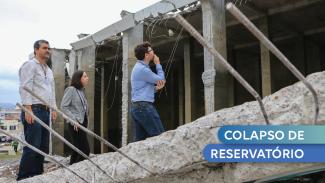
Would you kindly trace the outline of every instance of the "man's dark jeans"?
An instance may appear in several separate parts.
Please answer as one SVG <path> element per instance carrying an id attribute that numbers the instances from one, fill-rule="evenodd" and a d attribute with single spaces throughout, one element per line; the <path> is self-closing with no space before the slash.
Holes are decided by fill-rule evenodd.
<path id="1" fill-rule="evenodd" d="M 24 128 L 25 141 L 42 151 L 48 154 L 49 150 L 49 132 L 37 122 L 34 119 L 34 123 L 28 124 L 25 118 L 25 112 L 21 112 L 21 117 Z M 43 173 L 44 156 L 40 155 L 29 148 L 25 146 L 23 150 L 22 158 L 21 158 L 17 180 L 19 180 L 38 175 Z M 41 120 L 48 125 L 49 123 L 50 112 L 44 108 L 32 106 L 32 110 L 35 116 L 36 116 Z"/>
<path id="2" fill-rule="evenodd" d="M 135 141 L 138 141 L 146 139 L 148 137 L 156 136 L 159 135 L 164 132 L 164 129 L 158 113 L 152 103 L 148 102 L 133 102 L 131 106 L 131 112 L 132 118 L 134 122 L 135 128 Z"/>

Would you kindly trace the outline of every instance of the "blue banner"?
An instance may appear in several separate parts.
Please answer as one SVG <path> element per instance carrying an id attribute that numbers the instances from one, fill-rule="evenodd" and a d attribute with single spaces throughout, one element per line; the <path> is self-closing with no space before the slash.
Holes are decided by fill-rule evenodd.
<path id="1" fill-rule="evenodd" d="M 242 125 L 224 126 L 219 129 L 217 136 L 219 140 L 223 143 L 228 144 L 325 144 L 325 125 L 250 125 L 246 126 Z"/>
<path id="2" fill-rule="evenodd" d="M 325 145 L 304 144 L 296 145 L 260 144 L 255 145 L 249 144 L 250 145 L 240 144 L 208 144 L 204 149 L 203 153 L 204 155 L 204 159 L 210 162 L 325 162 Z"/>

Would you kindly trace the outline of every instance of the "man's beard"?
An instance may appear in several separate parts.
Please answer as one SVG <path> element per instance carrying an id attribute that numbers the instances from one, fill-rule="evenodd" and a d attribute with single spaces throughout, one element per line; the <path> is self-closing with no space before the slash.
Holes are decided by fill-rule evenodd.
<path id="1" fill-rule="evenodd" d="M 49 60 L 50 58 L 50 54 L 45 54 L 43 58 L 46 60 Z"/>

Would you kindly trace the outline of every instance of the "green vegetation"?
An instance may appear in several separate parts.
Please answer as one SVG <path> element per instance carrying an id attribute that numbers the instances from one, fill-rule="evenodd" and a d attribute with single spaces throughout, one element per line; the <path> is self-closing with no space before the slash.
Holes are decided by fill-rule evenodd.
<path id="1" fill-rule="evenodd" d="M 19 159 L 21 157 L 21 153 L 16 153 L 16 155 L 10 155 L 4 154 L 0 154 L 0 162 L 2 160 L 15 159 Z"/>

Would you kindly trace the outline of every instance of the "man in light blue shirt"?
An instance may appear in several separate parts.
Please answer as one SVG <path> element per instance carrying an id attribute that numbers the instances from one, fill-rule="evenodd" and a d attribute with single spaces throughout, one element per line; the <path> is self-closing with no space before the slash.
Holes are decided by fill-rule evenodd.
<path id="1" fill-rule="evenodd" d="M 164 132 L 164 129 L 158 113 L 153 105 L 155 92 L 163 88 L 165 83 L 165 79 L 164 72 L 160 63 L 159 57 L 155 55 L 149 42 L 145 42 L 140 44 L 134 49 L 135 55 L 138 60 L 134 67 L 132 71 L 131 78 L 131 85 L 132 89 L 131 94 L 132 98 L 131 111 L 131 115 L 134 122 L 135 128 L 135 141 L 143 140 L 149 137 L 155 136 L 160 134 Z M 152 60 L 156 66 L 157 74 L 150 69 L 149 64 Z"/>

